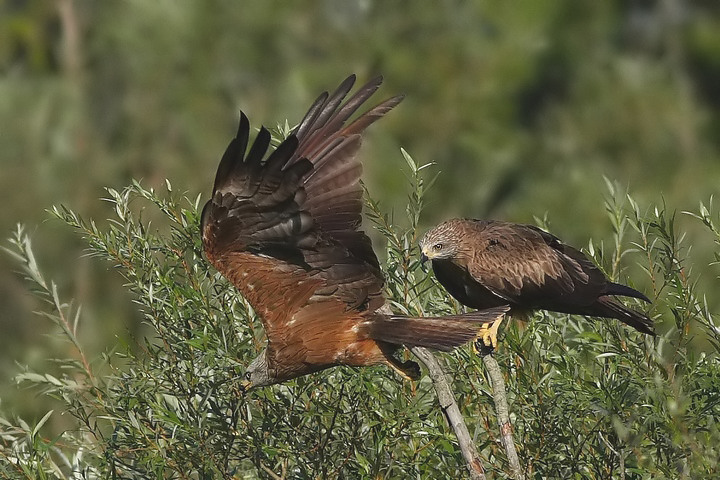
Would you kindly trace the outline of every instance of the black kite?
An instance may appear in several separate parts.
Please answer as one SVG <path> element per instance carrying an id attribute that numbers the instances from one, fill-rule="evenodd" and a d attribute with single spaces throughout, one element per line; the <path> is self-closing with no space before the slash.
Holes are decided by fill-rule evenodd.
<path id="1" fill-rule="evenodd" d="M 247 153 L 250 124 L 242 113 L 237 135 L 229 145 L 219 164 L 211 198 L 203 209 L 201 226 L 204 249 L 209 260 L 245 297 L 262 320 L 268 341 L 267 348 L 248 366 L 245 387 L 269 385 L 337 365 L 361 366 L 387 364 L 408 378 L 418 378 L 420 368 L 413 362 L 400 362 L 394 356 L 400 345 L 421 346 L 447 351 L 476 337 L 482 325 L 499 319 L 507 308 L 457 316 L 418 318 L 384 314 L 383 275 L 369 239 L 360 228 L 362 204 L 361 165 L 356 156 L 364 129 L 384 115 L 402 100 L 401 96 L 391 98 L 360 115 L 350 124 L 345 123 L 378 88 L 382 79 L 378 77 L 362 87 L 343 104 L 356 78 L 351 75 L 332 94 L 324 93 L 315 101 L 297 128 L 265 158 L 271 139 L 270 133 L 262 127 Z"/>
<path id="2" fill-rule="evenodd" d="M 534 226 L 495 221 L 454 219 L 442 223 L 425 234 L 420 243 L 423 260 L 430 259 L 437 279 L 461 304 L 478 309 L 507 305 L 511 307 L 510 313 L 520 314 L 537 309 L 566 313 L 617 319 L 643 333 L 654 335 L 652 320 L 644 314 L 628 308 L 612 297 L 617 295 L 638 298 L 650 303 L 646 296 L 630 287 L 609 281 L 602 271 L 579 250 L 564 243 L 556 237 Z M 482 333 L 485 345 L 496 347 L 499 321 Z"/>

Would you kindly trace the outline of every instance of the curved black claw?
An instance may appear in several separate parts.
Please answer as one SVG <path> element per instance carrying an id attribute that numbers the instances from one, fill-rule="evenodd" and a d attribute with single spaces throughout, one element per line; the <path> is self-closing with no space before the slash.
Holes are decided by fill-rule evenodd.
<path id="1" fill-rule="evenodd" d="M 494 347 L 491 345 L 486 345 L 482 339 L 478 339 L 473 343 L 474 349 L 476 354 L 482 357 L 483 356 L 490 354 L 494 351 Z"/>

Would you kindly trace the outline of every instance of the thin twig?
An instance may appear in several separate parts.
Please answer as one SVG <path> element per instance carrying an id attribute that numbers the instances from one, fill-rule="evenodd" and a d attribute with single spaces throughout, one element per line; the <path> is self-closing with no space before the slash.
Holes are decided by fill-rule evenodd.
<path id="1" fill-rule="evenodd" d="M 613 453 L 618 457 L 619 461 L 618 466 L 619 464 L 620 476 L 620 480 L 625 480 L 625 456 L 624 452 L 621 447 L 619 452 L 614 448 L 610 442 L 602 435 L 602 432 L 598 432 L 599 437 L 605 444 L 610 450 Z"/>
<path id="2" fill-rule="evenodd" d="M 501 440 L 505 449 L 512 474 L 512 478 L 516 480 L 522 480 L 525 478 L 520 464 L 513 438 L 513 429 L 510 420 L 504 379 L 498 363 L 492 354 L 492 350 L 481 350 L 482 359 L 490 378 L 498 423 L 501 435 Z"/>
<path id="3" fill-rule="evenodd" d="M 284 474 L 282 477 L 278 475 L 272 470 L 261 462 L 260 465 L 262 469 L 266 473 L 274 480 L 284 480 Z"/>
<path id="4" fill-rule="evenodd" d="M 479 454 L 460 411 L 446 374 L 438 359 L 429 351 L 422 347 L 412 347 L 411 351 L 428 368 L 428 373 L 433 382 L 440 406 L 456 436 L 463 456 L 465 460 L 471 479 L 476 480 L 485 480 L 486 478 Z"/>

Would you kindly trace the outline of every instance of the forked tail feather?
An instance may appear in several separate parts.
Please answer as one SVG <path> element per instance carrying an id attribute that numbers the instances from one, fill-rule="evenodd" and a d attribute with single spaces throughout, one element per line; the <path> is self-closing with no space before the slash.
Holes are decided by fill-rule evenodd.
<path id="1" fill-rule="evenodd" d="M 610 283 L 607 290 L 606 295 L 617 295 L 631 297 L 640 299 L 648 303 L 651 303 L 651 301 L 647 296 L 640 292 L 632 288 L 622 284 L 614 283 Z"/>
<path id="2" fill-rule="evenodd" d="M 379 316 L 368 324 L 368 334 L 373 339 L 395 344 L 401 344 L 409 347 L 419 346 L 447 352 L 478 337 L 479 331 L 485 324 L 494 322 L 499 319 L 507 312 L 509 307 L 503 306 L 458 315 L 419 317 L 413 317 L 397 315 Z"/>
<path id="3" fill-rule="evenodd" d="M 608 296 L 601 296 L 595 304 L 595 311 L 594 315 L 606 317 L 615 318 L 641 332 L 653 336 L 657 335 L 654 331 L 654 322 L 646 315 L 640 312 L 631 309 L 622 304 L 618 301 Z"/>

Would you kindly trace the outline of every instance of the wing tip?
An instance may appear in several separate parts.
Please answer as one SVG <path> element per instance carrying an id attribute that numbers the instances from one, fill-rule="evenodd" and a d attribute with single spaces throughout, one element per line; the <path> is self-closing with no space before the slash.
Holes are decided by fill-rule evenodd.
<path id="1" fill-rule="evenodd" d="M 249 120 L 246 114 L 241 110 L 240 113 L 240 119 L 239 119 L 237 132 L 235 138 L 240 138 L 240 136 L 245 134 L 245 132 L 249 132 L 250 125 L 249 124 Z"/>
<path id="2" fill-rule="evenodd" d="M 349 84 L 349 88 L 351 88 L 357 80 L 357 75 L 354 73 L 352 73 L 341 82 L 340 86 L 342 86 L 346 84 Z M 340 90 L 340 88 L 337 89 Z"/>

